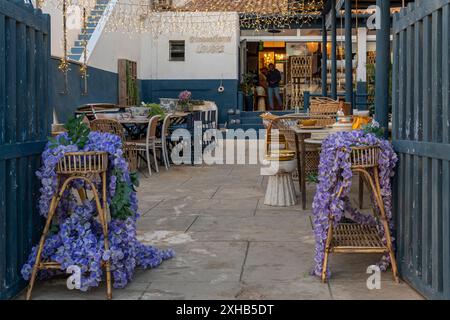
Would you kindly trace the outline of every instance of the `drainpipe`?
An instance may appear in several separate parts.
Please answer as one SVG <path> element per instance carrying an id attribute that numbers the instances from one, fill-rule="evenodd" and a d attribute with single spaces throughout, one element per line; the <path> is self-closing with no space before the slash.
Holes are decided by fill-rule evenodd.
<path id="1" fill-rule="evenodd" d="M 328 95 L 327 88 L 327 63 L 328 59 L 327 54 L 327 41 L 328 43 L 327 37 L 326 16 L 325 14 L 322 14 L 322 96 L 326 97 Z"/>
<path id="2" fill-rule="evenodd" d="M 352 55 L 353 57 L 352 46 L 352 14 L 351 10 L 352 8 L 352 4 L 350 0 L 345 0 L 345 77 L 346 99 L 345 97 L 347 103 L 351 103 L 352 107 L 351 108 L 351 113 L 353 110 L 353 60 Z"/>
<path id="3" fill-rule="evenodd" d="M 376 56 L 375 101 L 375 119 L 379 122 L 381 127 L 384 128 L 386 137 L 388 136 L 388 122 L 389 94 L 389 82 L 390 76 L 389 72 L 391 63 L 390 58 L 390 35 L 391 31 L 390 8 L 390 0 L 376 0 L 377 7 L 380 12 L 380 27 L 376 33 Z"/>

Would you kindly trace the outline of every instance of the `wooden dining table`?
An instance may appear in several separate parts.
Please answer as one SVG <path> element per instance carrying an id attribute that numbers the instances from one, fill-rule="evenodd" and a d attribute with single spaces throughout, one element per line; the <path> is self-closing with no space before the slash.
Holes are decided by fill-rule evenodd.
<path id="1" fill-rule="evenodd" d="M 323 129 L 319 130 L 303 129 L 297 126 L 293 126 L 292 129 L 295 133 L 296 141 L 296 146 L 297 158 L 297 162 L 299 175 L 299 179 L 300 189 L 302 201 L 302 209 L 306 210 L 306 193 L 305 152 L 305 145 L 310 144 L 310 145 L 321 146 L 323 142 L 326 138 L 325 134 L 328 133 L 328 135 L 337 132 L 331 129 Z M 360 174 L 359 179 L 359 193 L 358 191 L 359 208 L 362 209 L 363 208 L 364 192 L 364 183 L 363 178 Z M 312 135 L 316 133 L 321 133 L 321 138 L 311 138 L 311 134 Z"/>
<path id="2" fill-rule="evenodd" d="M 297 126 L 299 125 L 295 125 L 290 128 L 295 133 L 295 142 L 297 158 L 297 163 L 299 179 L 299 185 L 301 196 L 302 209 L 305 210 L 306 208 L 306 162 L 305 145 L 312 142 L 311 135 L 316 133 L 320 133 L 322 135 L 336 132 L 328 128 L 313 129 Z M 318 140 L 318 143 L 313 144 L 321 144 Z"/>

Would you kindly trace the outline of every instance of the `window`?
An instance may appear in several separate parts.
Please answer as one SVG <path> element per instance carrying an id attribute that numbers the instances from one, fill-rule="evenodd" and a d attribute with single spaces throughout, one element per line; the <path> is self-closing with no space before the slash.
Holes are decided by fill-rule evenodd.
<path id="1" fill-rule="evenodd" d="M 185 41 L 183 40 L 180 41 L 176 40 L 172 40 L 170 41 L 169 42 L 169 55 L 170 61 L 185 61 Z"/>

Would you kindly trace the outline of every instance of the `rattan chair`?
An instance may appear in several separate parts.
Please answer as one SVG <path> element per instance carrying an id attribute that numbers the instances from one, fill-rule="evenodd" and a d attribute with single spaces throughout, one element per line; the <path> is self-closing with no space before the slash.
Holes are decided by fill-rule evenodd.
<path id="1" fill-rule="evenodd" d="M 58 188 L 51 201 L 44 229 L 39 242 L 38 249 L 27 292 L 26 299 L 30 301 L 33 288 L 37 275 L 40 270 L 61 270 L 61 264 L 54 261 L 41 261 L 43 251 L 46 238 L 49 232 L 59 204 L 61 200 L 65 195 L 66 191 L 71 189 L 71 183 L 75 180 L 82 180 L 85 184 L 90 186 L 90 190 L 93 196 L 97 210 L 99 220 L 104 237 L 104 250 L 109 251 L 108 234 L 107 207 L 107 182 L 108 154 L 105 152 L 75 152 L 71 153 L 66 153 L 62 159 L 58 162 L 56 169 L 58 180 Z M 109 260 L 103 263 L 106 272 L 107 294 L 108 299 L 112 299 L 112 287 L 110 262 Z M 93 178 L 101 176 L 101 198 Z"/>
<path id="2" fill-rule="evenodd" d="M 159 172 L 157 155 L 156 152 L 157 144 L 161 146 L 161 141 L 157 139 L 156 134 L 158 123 L 160 119 L 159 115 L 152 117 L 149 121 L 147 131 L 146 138 L 142 140 L 135 141 L 138 152 L 144 152 L 147 163 L 149 174 L 150 175 L 152 174 L 151 169 L 150 149 L 152 149 L 155 166 L 156 172 Z"/>
<path id="3" fill-rule="evenodd" d="M 374 207 L 373 214 L 377 215 L 383 226 L 386 243 L 383 242 L 376 226 L 353 223 L 335 223 L 333 216 L 330 215 L 328 233 L 325 248 L 325 252 L 322 270 L 322 281 L 326 282 L 328 260 L 330 253 L 388 253 L 390 257 L 394 279 L 397 283 L 399 281 L 397 265 L 393 248 L 389 225 L 386 215 L 379 180 L 378 163 L 380 152 L 379 147 L 354 147 L 351 151 L 352 172 L 360 173 L 364 181 L 373 194 L 374 202 Z M 342 186 L 337 195 L 338 199 L 344 190 Z M 375 205 L 379 209 L 375 211 Z"/>
<path id="4" fill-rule="evenodd" d="M 94 119 L 90 124 L 91 130 L 101 132 L 107 133 L 114 134 L 120 137 L 122 141 L 123 147 L 122 147 L 124 154 L 125 158 L 129 164 L 129 168 L 130 172 L 134 172 L 138 170 L 138 158 L 137 145 L 134 143 L 126 140 L 124 129 L 119 121 L 112 119 L 102 118 L 100 119 Z"/>

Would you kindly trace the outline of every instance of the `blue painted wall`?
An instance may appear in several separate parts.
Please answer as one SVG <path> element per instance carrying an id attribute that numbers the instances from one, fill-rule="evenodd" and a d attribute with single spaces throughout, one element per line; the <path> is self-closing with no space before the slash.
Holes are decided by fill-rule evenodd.
<path id="1" fill-rule="evenodd" d="M 147 102 L 159 102 L 159 98 L 177 98 L 179 93 L 184 90 L 188 90 L 192 92 L 194 99 L 214 101 L 217 105 L 219 110 L 219 123 L 224 124 L 227 120 L 227 110 L 231 108 L 235 109 L 238 105 L 238 80 L 223 80 L 223 85 L 225 88 L 225 92 L 219 94 L 217 90 L 220 85 L 220 80 L 141 80 L 141 87 L 140 91 L 141 95 L 141 100 Z"/>
<path id="2" fill-rule="evenodd" d="M 59 121 L 63 123 L 74 114 L 77 107 L 83 104 L 90 103 L 118 103 L 118 74 L 91 67 L 88 68 L 89 77 L 88 78 L 88 95 L 82 95 L 83 89 L 83 83 L 79 73 L 80 65 L 75 63 L 71 63 L 68 75 L 68 94 L 62 94 L 64 87 L 64 79 L 63 74 L 58 70 L 59 59 L 52 58 L 50 64 L 50 74 L 49 97 L 50 105 L 56 112 Z"/>
<path id="3" fill-rule="evenodd" d="M 63 123 L 73 115 L 78 106 L 88 103 L 118 103 L 118 74 L 91 67 L 88 70 L 89 74 L 88 83 L 88 95 L 82 95 L 83 87 L 83 83 L 79 73 L 80 65 L 75 63 L 71 63 L 68 75 L 68 81 L 69 85 L 68 94 L 62 94 L 64 87 L 64 78 L 62 73 L 58 70 L 59 59 L 52 57 L 50 65 L 50 76 L 49 97 L 50 105 L 56 112 L 59 121 Z M 218 93 L 217 89 L 220 85 L 220 80 L 139 80 L 139 92 L 141 101 L 159 103 L 159 98 L 177 98 L 179 93 L 184 90 L 188 90 L 192 92 L 194 99 L 215 101 L 219 109 L 219 123 L 225 123 L 227 120 L 227 110 L 231 108 L 235 109 L 238 105 L 238 80 L 223 80 L 223 85 L 225 88 L 225 93 Z"/>

